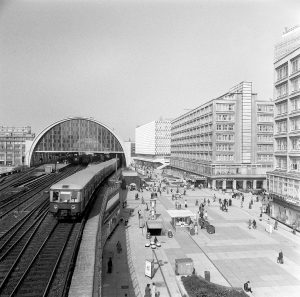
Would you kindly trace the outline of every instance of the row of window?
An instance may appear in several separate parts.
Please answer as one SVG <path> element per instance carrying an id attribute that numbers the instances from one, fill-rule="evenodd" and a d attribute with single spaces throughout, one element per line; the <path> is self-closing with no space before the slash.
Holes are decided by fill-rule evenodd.
<path id="1" fill-rule="evenodd" d="M 257 154 L 257 161 L 260 161 L 269 162 L 273 161 L 273 155 L 271 154 Z"/>
<path id="2" fill-rule="evenodd" d="M 274 108 L 274 106 L 273 105 L 259 104 L 257 106 L 257 110 L 261 112 L 273 112 Z"/>
<path id="3" fill-rule="evenodd" d="M 277 81 L 288 77 L 288 65 L 286 64 L 276 70 L 277 76 Z M 291 61 L 291 74 L 293 74 L 299 71 L 300 69 L 300 61 L 299 63 L 300 57 L 297 57 Z"/>
<path id="4" fill-rule="evenodd" d="M 262 152 L 263 151 L 269 152 L 273 152 L 273 144 L 259 144 L 257 145 L 258 151 Z"/>
<path id="5" fill-rule="evenodd" d="M 217 114 L 217 121 L 234 121 L 235 119 L 233 114 Z"/>
<path id="6" fill-rule="evenodd" d="M 234 124 L 217 124 L 217 130 L 220 131 L 233 131 L 234 127 Z"/>
<path id="7" fill-rule="evenodd" d="M 216 111 L 234 111 L 235 107 L 235 104 L 233 103 L 217 103 L 216 106 Z"/>
<path id="8" fill-rule="evenodd" d="M 216 161 L 234 161 L 234 155 L 230 154 L 216 154 Z"/>
<path id="9" fill-rule="evenodd" d="M 216 149 L 218 151 L 232 151 L 234 150 L 234 146 L 230 144 L 217 144 Z"/>

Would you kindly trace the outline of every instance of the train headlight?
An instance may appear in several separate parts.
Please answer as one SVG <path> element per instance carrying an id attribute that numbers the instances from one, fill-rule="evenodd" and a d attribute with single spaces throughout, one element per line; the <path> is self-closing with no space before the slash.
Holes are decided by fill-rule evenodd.
<path id="1" fill-rule="evenodd" d="M 58 205 L 54 204 L 54 209 L 57 209 L 58 207 Z"/>
<path id="2" fill-rule="evenodd" d="M 71 209 L 74 210 L 76 206 L 75 205 L 71 205 Z"/>

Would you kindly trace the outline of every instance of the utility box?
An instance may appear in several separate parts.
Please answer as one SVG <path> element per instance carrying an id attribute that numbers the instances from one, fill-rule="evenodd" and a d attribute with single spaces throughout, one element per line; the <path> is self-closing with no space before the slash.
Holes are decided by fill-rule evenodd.
<path id="1" fill-rule="evenodd" d="M 204 271 L 205 280 L 209 282 L 210 282 L 210 271 Z"/>
<path id="2" fill-rule="evenodd" d="M 52 166 L 51 165 L 47 165 L 46 167 L 45 165 L 45 173 L 50 174 L 48 173 L 52 173 Z"/>
<path id="3" fill-rule="evenodd" d="M 175 259 L 175 274 L 180 275 L 192 275 L 194 269 L 193 260 L 190 258 L 183 258 L 179 259 Z"/>

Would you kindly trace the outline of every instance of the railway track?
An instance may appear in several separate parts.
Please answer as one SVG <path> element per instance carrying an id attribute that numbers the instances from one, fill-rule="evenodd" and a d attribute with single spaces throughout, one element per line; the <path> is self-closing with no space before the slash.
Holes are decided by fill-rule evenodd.
<path id="1" fill-rule="evenodd" d="M 0 201 L 0 219 L 6 216 L 15 210 L 15 211 L 19 212 L 29 208 L 38 202 L 43 194 L 43 191 L 48 188 L 54 183 L 61 179 L 65 178 L 67 176 L 72 174 L 81 169 L 81 167 L 75 167 L 77 168 L 72 168 L 58 175 L 51 175 L 47 176 L 41 180 L 35 181 L 31 187 L 29 191 L 18 193 L 9 197 L 4 200 Z"/>

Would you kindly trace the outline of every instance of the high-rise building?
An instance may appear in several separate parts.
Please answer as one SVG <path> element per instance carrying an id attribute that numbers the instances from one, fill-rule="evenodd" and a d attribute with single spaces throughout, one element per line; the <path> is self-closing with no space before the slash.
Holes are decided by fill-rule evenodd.
<path id="1" fill-rule="evenodd" d="M 272 169 L 273 163 L 273 102 L 258 100 L 256 94 L 252 92 L 252 82 L 242 82 L 231 89 L 227 93 L 200 106 L 171 121 L 171 159 L 170 163 L 173 173 L 178 174 L 187 179 L 191 179 L 213 188 L 222 189 L 251 189 L 266 188 L 266 171 Z"/>
<path id="2" fill-rule="evenodd" d="M 286 29 L 280 42 L 275 45 L 274 78 L 274 96 L 273 100 L 275 105 L 274 158 L 274 171 L 267 173 L 269 185 L 269 192 L 272 199 L 271 216 L 290 226 L 294 225 L 300 230 L 300 132 L 300 25 L 290 29 Z"/>
<path id="3" fill-rule="evenodd" d="M 171 120 L 157 120 L 140 126 L 135 129 L 135 152 L 136 156 L 134 158 L 137 164 L 144 166 L 148 166 L 152 168 L 157 168 L 169 164 L 170 154 L 171 132 Z"/>
<path id="4" fill-rule="evenodd" d="M 6 127 L 0 126 L 0 165 L 9 166 L 17 166 L 25 164 L 25 154 L 26 156 L 25 145 L 26 141 L 33 141 L 35 135 L 31 131 L 31 127 L 27 126 L 28 127 Z"/>

